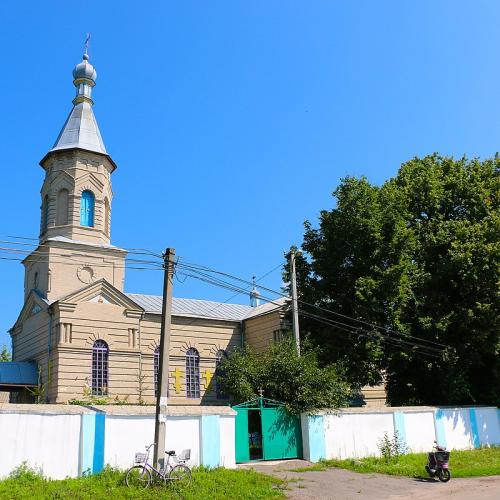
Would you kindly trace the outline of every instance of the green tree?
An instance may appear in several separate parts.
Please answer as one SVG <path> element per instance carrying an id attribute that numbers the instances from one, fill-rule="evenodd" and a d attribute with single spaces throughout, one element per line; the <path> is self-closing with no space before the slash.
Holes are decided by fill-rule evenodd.
<path id="1" fill-rule="evenodd" d="M 311 347 L 306 341 L 303 345 L 301 357 L 297 353 L 294 341 L 290 338 L 286 338 L 270 346 L 265 352 L 257 353 L 247 347 L 236 350 L 227 358 L 223 359 L 219 379 L 224 393 L 230 395 L 234 403 L 240 403 L 255 398 L 262 388 L 266 397 L 283 402 L 291 413 L 313 412 L 322 409 L 339 408 L 347 403 L 350 392 L 340 369 L 333 365 L 321 367 L 318 361 L 317 350 Z"/>
<path id="2" fill-rule="evenodd" d="M 12 361 L 11 360 L 11 355 L 7 347 L 7 346 L 3 345 L 2 350 L 0 352 L 0 362 Z"/>
<path id="3" fill-rule="evenodd" d="M 298 276 L 301 299 L 321 307 L 397 331 L 408 337 L 415 336 L 447 346 L 437 358 L 424 356 L 417 348 L 410 349 L 385 342 L 367 326 L 368 338 L 335 327 L 319 324 L 317 320 L 304 318 L 302 328 L 310 332 L 312 340 L 323 347 L 323 360 L 342 362 L 346 367 L 349 380 L 356 384 L 376 383 L 384 371 L 391 404 L 459 404 L 474 403 L 497 404 L 500 387 L 500 307 L 499 294 L 500 272 L 500 223 L 499 202 L 500 194 L 499 157 L 485 161 L 447 158 L 433 155 L 414 159 L 402 165 L 396 177 L 377 187 L 365 179 L 345 178 L 335 192 L 336 206 L 333 210 L 321 212 L 317 229 L 306 221 L 303 248 L 305 254 L 298 261 Z M 304 311 L 318 311 L 301 304 Z"/>

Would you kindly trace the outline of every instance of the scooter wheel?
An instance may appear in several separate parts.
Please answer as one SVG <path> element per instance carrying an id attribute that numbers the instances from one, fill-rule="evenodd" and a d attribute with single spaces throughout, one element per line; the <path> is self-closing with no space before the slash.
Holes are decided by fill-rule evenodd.
<path id="1" fill-rule="evenodd" d="M 444 483 L 449 481 L 451 478 L 451 473 L 449 469 L 439 469 L 438 477 L 440 481 Z"/>

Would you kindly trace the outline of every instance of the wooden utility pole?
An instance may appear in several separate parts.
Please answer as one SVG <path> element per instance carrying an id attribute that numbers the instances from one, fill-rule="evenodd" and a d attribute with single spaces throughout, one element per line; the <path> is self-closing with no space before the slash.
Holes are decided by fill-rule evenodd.
<path id="1" fill-rule="evenodd" d="M 293 331 L 295 339 L 297 351 L 300 356 L 300 336 L 299 327 L 298 306 L 297 293 L 296 280 L 295 253 L 295 249 L 292 247 L 290 254 L 290 266 L 291 284 L 292 306 L 293 327 Z"/>
<path id="2" fill-rule="evenodd" d="M 154 457 L 153 461 L 156 467 L 163 467 L 164 462 L 166 430 L 168 391 L 169 381 L 169 352 L 171 325 L 172 293 L 175 249 L 171 248 L 167 248 L 163 256 L 164 262 L 164 278 L 162 312 L 159 355 L 159 363 L 157 381 L 157 390 L 155 428 L 155 436 Z"/>

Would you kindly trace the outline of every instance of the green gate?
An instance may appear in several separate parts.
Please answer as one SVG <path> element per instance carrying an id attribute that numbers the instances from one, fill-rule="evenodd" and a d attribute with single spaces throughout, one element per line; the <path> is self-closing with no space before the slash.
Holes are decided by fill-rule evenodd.
<path id="1" fill-rule="evenodd" d="M 237 412 L 235 426 L 235 437 L 236 459 L 237 463 L 255 460 L 266 460 L 296 458 L 302 458 L 302 442 L 300 418 L 287 412 L 282 403 L 261 397 L 252 400 L 232 407 Z"/>

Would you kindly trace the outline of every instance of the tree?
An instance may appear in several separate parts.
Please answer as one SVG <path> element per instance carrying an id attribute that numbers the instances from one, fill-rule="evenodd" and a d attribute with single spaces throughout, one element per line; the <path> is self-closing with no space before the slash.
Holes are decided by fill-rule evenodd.
<path id="1" fill-rule="evenodd" d="M 317 411 L 323 409 L 334 409 L 346 405 L 350 392 L 339 368 L 333 365 L 320 367 L 317 356 L 318 350 L 309 345 L 307 341 L 303 343 L 301 357 L 297 354 L 294 339 L 286 338 L 268 347 L 265 352 L 257 353 L 247 347 L 236 350 L 228 357 L 222 360 L 219 378 L 223 392 L 231 396 L 234 403 L 241 403 L 255 398 L 262 388 L 266 397 L 285 403 L 287 410 L 294 414 Z"/>
<path id="2" fill-rule="evenodd" d="M 7 346 L 3 345 L 2 350 L 0 352 L 0 362 L 4 362 L 11 361 L 11 355 L 7 347 Z"/>
<path id="3" fill-rule="evenodd" d="M 414 159 L 402 165 L 396 177 L 377 187 L 365 179 L 345 178 L 334 193 L 337 203 L 331 211 L 321 211 L 318 229 L 306 221 L 303 248 L 305 253 L 299 261 L 298 282 L 302 301 L 401 333 L 400 337 L 410 342 L 414 336 L 427 340 L 427 345 L 441 349 L 436 357 L 424 355 L 421 349 L 401 345 L 395 340 L 385 341 L 380 331 L 363 324 L 364 336 L 346 332 L 345 325 L 361 325 L 351 320 L 336 317 L 323 311 L 321 315 L 344 323 L 344 328 L 325 325 L 310 317 L 302 319 L 302 328 L 310 331 L 312 341 L 323 346 L 323 361 L 344 362 L 349 381 L 357 384 L 374 383 L 385 373 L 389 401 L 393 404 L 461 404 L 474 403 L 497 404 L 500 387 L 500 307 L 499 294 L 500 272 L 500 161 L 498 157 L 486 161 L 447 158 L 434 155 Z M 302 303 L 303 312 L 319 311 Z"/>

